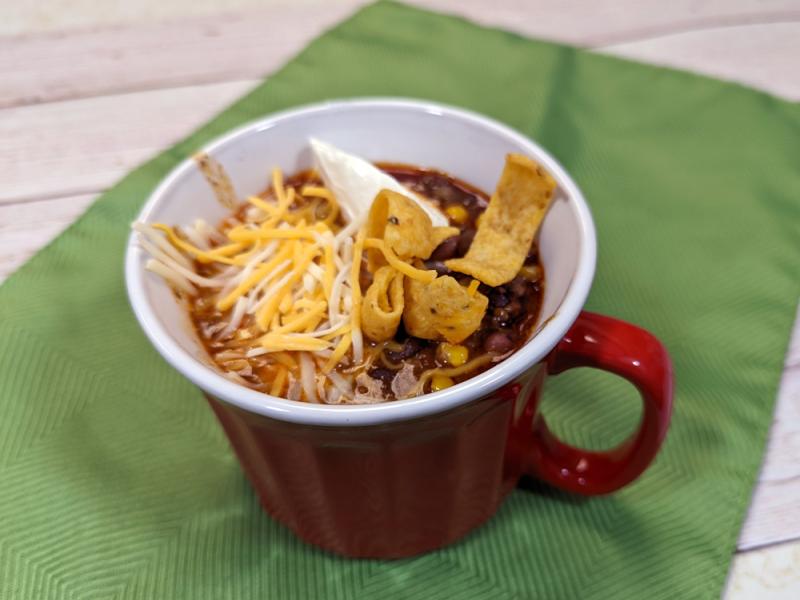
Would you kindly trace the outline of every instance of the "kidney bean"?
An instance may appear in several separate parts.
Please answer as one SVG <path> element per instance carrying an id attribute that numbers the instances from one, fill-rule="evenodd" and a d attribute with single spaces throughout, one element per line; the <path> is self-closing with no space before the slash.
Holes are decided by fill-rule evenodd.
<path id="1" fill-rule="evenodd" d="M 453 236 L 443 241 L 433 252 L 430 257 L 431 260 L 442 261 L 452 258 L 456 252 L 459 240 L 459 236 Z"/>
<path id="2" fill-rule="evenodd" d="M 513 347 L 513 343 L 508 334 L 497 331 L 487 337 L 484 343 L 484 348 L 487 353 L 500 354 L 507 352 Z"/>
<path id="3" fill-rule="evenodd" d="M 405 340 L 403 348 L 399 351 L 387 351 L 386 355 L 389 360 L 393 362 L 398 362 L 407 359 L 416 354 L 423 348 L 423 343 L 418 338 L 410 337 Z"/>

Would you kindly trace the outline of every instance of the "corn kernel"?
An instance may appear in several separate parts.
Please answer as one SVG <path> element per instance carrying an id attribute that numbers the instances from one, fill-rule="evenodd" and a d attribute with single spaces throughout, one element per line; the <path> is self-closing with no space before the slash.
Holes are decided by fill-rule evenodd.
<path id="1" fill-rule="evenodd" d="M 483 212 L 479 214 L 475 221 L 475 223 L 476 229 L 480 227 L 482 219 L 485 213 L 486 212 Z"/>
<path id="2" fill-rule="evenodd" d="M 431 392 L 436 392 L 454 385 L 453 379 L 442 375 L 434 375 L 431 380 Z"/>
<path id="3" fill-rule="evenodd" d="M 469 356 L 469 351 L 465 346 L 446 343 L 442 343 L 440 346 L 442 357 L 452 366 L 457 367 L 466 363 Z"/>
<path id="4" fill-rule="evenodd" d="M 537 265 L 524 265 L 520 270 L 519 274 L 526 279 L 530 281 L 538 281 L 540 278 L 541 280 L 542 272 L 541 268 Z"/>
<path id="5" fill-rule="evenodd" d="M 463 206 L 459 205 L 451 205 L 446 208 L 445 212 L 450 219 L 454 222 L 458 224 L 462 224 L 466 222 L 469 217 L 469 213 L 467 211 Z"/>

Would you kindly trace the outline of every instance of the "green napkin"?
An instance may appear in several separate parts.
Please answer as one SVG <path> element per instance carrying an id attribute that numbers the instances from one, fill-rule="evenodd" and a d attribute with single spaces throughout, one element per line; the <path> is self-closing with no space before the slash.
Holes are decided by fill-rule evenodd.
<path id="1" fill-rule="evenodd" d="M 748 89 L 687 74 L 639 65 L 522 37 L 392 3 L 369 6 L 313 43 L 285 68 L 184 141 L 122 179 L 73 226 L 0 287 L 0 598 L 412 598 L 718 598 L 762 454 L 798 293 L 800 107 Z M 586 192 L 599 228 L 599 266 L 588 308 L 639 323 L 663 339 L 674 357 L 677 387 L 673 425 L 660 457 L 637 483 L 612 496 L 582 501 L 531 483 L 513 493 L 493 520 L 454 546 L 418 558 L 391 562 L 348 560 L 308 547 L 262 512 L 201 394 L 163 362 L 141 334 L 126 301 L 121 268 L 129 224 L 153 187 L 176 163 L 211 139 L 244 122 L 287 107 L 325 99 L 364 95 L 414 96 L 464 106 L 500 120 L 536 139 L 562 162 Z M 610 377 L 577 372 L 554 379 L 544 407 L 555 429 L 570 441 L 598 448 L 618 440 L 636 423 L 638 402 L 629 388 Z"/>

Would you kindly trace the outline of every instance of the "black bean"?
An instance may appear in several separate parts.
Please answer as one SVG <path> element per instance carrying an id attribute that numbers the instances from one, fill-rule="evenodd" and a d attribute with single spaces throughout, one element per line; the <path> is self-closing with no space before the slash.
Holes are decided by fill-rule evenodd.
<path id="1" fill-rule="evenodd" d="M 476 231 L 475 229 L 467 228 L 460 233 L 457 245 L 457 252 L 458 256 L 463 256 L 468 250 L 475 236 Z"/>
<path id="2" fill-rule="evenodd" d="M 389 360 L 393 362 L 398 362 L 410 358 L 419 352 L 423 348 L 423 343 L 418 338 L 410 337 L 404 342 L 404 345 L 402 349 L 398 351 L 387 351 L 386 355 Z"/>
<path id="3" fill-rule="evenodd" d="M 498 327 L 502 327 L 506 326 L 510 318 L 510 315 L 508 311 L 502 308 L 498 308 L 493 311 L 491 320 L 494 325 Z"/>
<path id="4" fill-rule="evenodd" d="M 446 275 L 450 273 L 450 269 L 446 267 L 444 263 L 438 260 L 429 260 L 424 263 L 426 269 L 435 270 L 439 276 Z"/>
<path id="5" fill-rule="evenodd" d="M 437 186 L 438 178 L 434 174 L 426 173 L 420 177 L 419 182 L 427 188 L 431 189 Z"/>
<path id="6" fill-rule="evenodd" d="M 431 260 L 442 261 L 452 258 L 456 252 L 459 240 L 459 236 L 453 236 L 443 241 L 433 252 L 430 257 Z"/>
<path id="7" fill-rule="evenodd" d="M 381 367 L 376 367 L 369 370 L 368 374 L 371 378 L 382 381 L 385 385 L 390 385 L 395 376 L 395 372 L 387 368 Z"/>
<path id="8" fill-rule="evenodd" d="M 497 331 L 487 337 L 484 343 L 485 352 L 496 354 L 502 354 L 512 349 L 513 343 L 508 334 Z"/>
<path id="9" fill-rule="evenodd" d="M 511 318 L 515 318 L 519 316 L 523 308 L 521 303 L 517 300 L 513 300 L 504 308 L 509 314 Z"/>
<path id="10" fill-rule="evenodd" d="M 396 351 L 386 350 L 385 354 L 389 361 L 394 362 L 398 362 L 403 360 L 402 354 L 402 350 Z"/>
<path id="11" fill-rule="evenodd" d="M 491 292 L 490 297 L 490 306 L 495 307 L 501 308 L 507 306 L 510 301 L 507 294 L 503 291 L 499 291 L 501 288 L 496 288 Z"/>
<path id="12" fill-rule="evenodd" d="M 473 277 L 470 275 L 457 272 L 451 272 L 450 275 L 460 283 L 463 285 L 468 285 L 472 281 Z"/>
<path id="13" fill-rule="evenodd" d="M 404 347 L 403 352 L 405 354 L 405 358 L 409 358 L 421 350 L 425 344 L 423 341 L 418 338 L 412 337 L 408 337 L 404 343 Z"/>
<path id="14" fill-rule="evenodd" d="M 461 198 L 461 203 L 467 208 L 472 208 L 476 205 L 477 197 L 469 193 L 462 193 Z M 474 219 L 478 215 L 472 215 Z"/>

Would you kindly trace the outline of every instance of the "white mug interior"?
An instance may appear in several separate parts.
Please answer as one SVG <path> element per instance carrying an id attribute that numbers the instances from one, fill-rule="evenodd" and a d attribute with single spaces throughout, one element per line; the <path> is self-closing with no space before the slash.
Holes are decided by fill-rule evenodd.
<path id="1" fill-rule="evenodd" d="M 166 360 L 181 373 L 211 395 L 245 409 L 283 420 L 320 425 L 366 425 L 419 417 L 475 400 L 511 381 L 540 361 L 560 340 L 577 317 L 585 301 L 594 274 L 596 251 L 595 231 L 591 215 L 580 190 L 556 160 L 534 142 L 498 122 L 467 111 L 421 101 L 380 99 L 327 102 L 276 114 L 239 128 L 203 148 L 223 165 L 230 176 L 239 197 L 259 193 L 268 187 L 271 169 L 277 166 L 287 175 L 312 167 L 308 139 L 313 136 L 370 160 L 403 163 L 442 170 L 491 194 L 509 151 L 528 155 L 544 166 L 558 182 L 558 192 L 539 232 L 539 249 L 545 272 L 545 294 L 541 313 L 533 337 L 512 356 L 487 371 L 443 391 L 407 400 L 370 405 L 327 405 L 300 403 L 270 396 L 233 383 L 215 369 L 193 329 L 184 307 L 178 303 L 164 280 L 144 269 L 145 255 L 131 235 L 126 256 L 126 279 L 131 305 L 147 336 Z M 226 215 L 200 171 L 188 157 L 153 192 L 139 215 L 139 220 L 180 226 L 201 218 L 213 224 Z"/>

